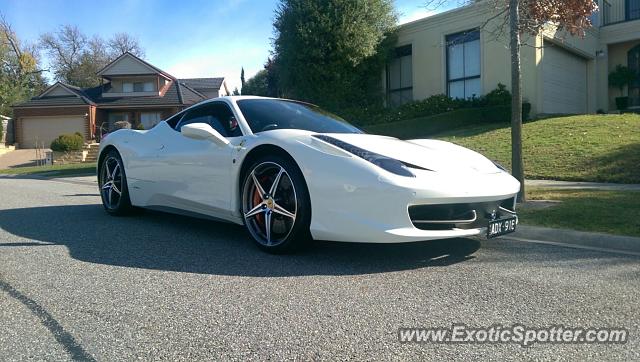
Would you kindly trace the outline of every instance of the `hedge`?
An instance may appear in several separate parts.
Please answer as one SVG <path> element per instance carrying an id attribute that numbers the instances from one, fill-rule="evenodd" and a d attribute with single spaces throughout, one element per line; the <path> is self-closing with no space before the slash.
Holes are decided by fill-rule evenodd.
<path id="1" fill-rule="evenodd" d="M 495 89 L 483 96 L 466 99 L 455 99 L 443 94 L 434 95 L 422 100 L 414 101 L 406 103 L 397 107 L 382 107 L 381 105 L 367 108 L 358 107 L 340 110 L 336 112 L 354 124 L 365 127 L 369 125 L 392 123 L 418 118 L 431 116 L 461 109 L 473 109 L 477 110 L 488 109 L 494 109 L 498 106 L 508 107 L 511 103 L 511 95 L 504 84 L 498 84 Z M 523 119 L 526 120 L 532 106 L 526 102 L 523 105 Z"/>
<path id="2" fill-rule="evenodd" d="M 485 123 L 492 123 L 509 122 L 511 115 L 511 106 L 500 105 L 502 106 L 494 106 L 474 108 L 463 108 L 448 112 L 426 117 L 422 117 L 396 122 L 372 125 L 363 127 L 366 132 L 374 134 L 378 134 L 396 137 L 402 139 L 407 139 L 423 137 L 431 135 L 451 129 L 463 127 L 469 125 Z"/>
<path id="3" fill-rule="evenodd" d="M 50 148 L 54 151 L 61 152 L 78 151 L 82 150 L 84 143 L 84 137 L 79 132 L 74 134 L 64 134 L 59 136 L 51 143 Z"/>

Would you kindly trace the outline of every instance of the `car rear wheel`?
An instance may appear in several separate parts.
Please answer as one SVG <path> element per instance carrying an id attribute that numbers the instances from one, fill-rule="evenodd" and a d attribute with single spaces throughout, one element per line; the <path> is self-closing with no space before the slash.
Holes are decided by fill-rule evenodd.
<path id="1" fill-rule="evenodd" d="M 273 156 L 259 159 L 250 166 L 245 174 L 242 190 L 242 211 L 245 224 L 249 232 L 260 248 L 271 253 L 283 253 L 290 252 L 305 245 L 310 238 L 309 228 L 311 212 L 308 191 L 302 173 L 294 162 L 285 158 Z"/>
<path id="2" fill-rule="evenodd" d="M 110 150 L 104 158 L 99 169 L 99 186 L 102 203 L 106 211 L 112 215 L 123 215 L 127 214 L 133 209 L 130 201 L 124 167 L 122 160 L 118 152 L 114 150 Z"/>

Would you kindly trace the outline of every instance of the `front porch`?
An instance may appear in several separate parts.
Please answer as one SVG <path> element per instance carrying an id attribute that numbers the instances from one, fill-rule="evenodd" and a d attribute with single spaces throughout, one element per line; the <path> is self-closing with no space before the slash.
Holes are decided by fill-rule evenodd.
<path id="1" fill-rule="evenodd" d="M 124 121 L 130 123 L 132 128 L 142 130 L 151 128 L 162 120 L 167 118 L 179 111 L 180 107 L 150 108 L 141 108 L 114 108 L 108 109 L 102 108 L 98 108 L 96 114 L 96 134 L 98 141 L 104 135 L 112 130 L 115 122 Z"/>
<path id="2" fill-rule="evenodd" d="M 638 40 L 630 41 L 614 44 L 609 44 L 607 47 L 608 74 L 615 70 L 618 65 L 626 66 L 636 74 L 635 81 L 621 91 L 617 88 L 613 87 L 609 87 L 609 110 L 617 110 L 616 101 L 616 97 L 629 96 L 629 110 L 636 111 L 640 111 L 640 39 Z"/>

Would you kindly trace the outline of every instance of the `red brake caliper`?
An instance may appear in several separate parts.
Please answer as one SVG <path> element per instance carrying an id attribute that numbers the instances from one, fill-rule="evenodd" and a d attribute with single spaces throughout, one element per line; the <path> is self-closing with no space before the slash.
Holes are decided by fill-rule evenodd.
<path id="1" fill-rule="evenodd" d="M 253 201 L 253 208 L 257 205 L 262 202 L 262 198 L 257 188 L 257 187 L 254 186 Z M 260 226 L 264 226 L 264 214 L 261 213 L 256 215 L 255 216 L 257 222 Z"/>

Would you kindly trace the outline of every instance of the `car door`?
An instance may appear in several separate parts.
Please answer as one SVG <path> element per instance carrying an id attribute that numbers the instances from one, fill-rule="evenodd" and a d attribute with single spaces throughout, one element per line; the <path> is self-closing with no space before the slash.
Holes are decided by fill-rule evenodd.
<path id="1" fill-rule="evenodd" d="M 223 102 L 211 102 L 191 109 L 187 112 L 176 125 L 172 132 L 164 139 L 158 151 L 158 173 L 156 177 L 157 187 L 163 194 L 163 204 L 168 206 L 218 217 L 227 217 L 231 212 L 231 171 L 233 146 L 221 146 L 209 140 L 199 140 L 186 137 L 180 132 L 183 125 L 195 123 L 206 123 L 216 130 L 223 136 L 231 139 L 242 135 L 229 106 Z"/>

